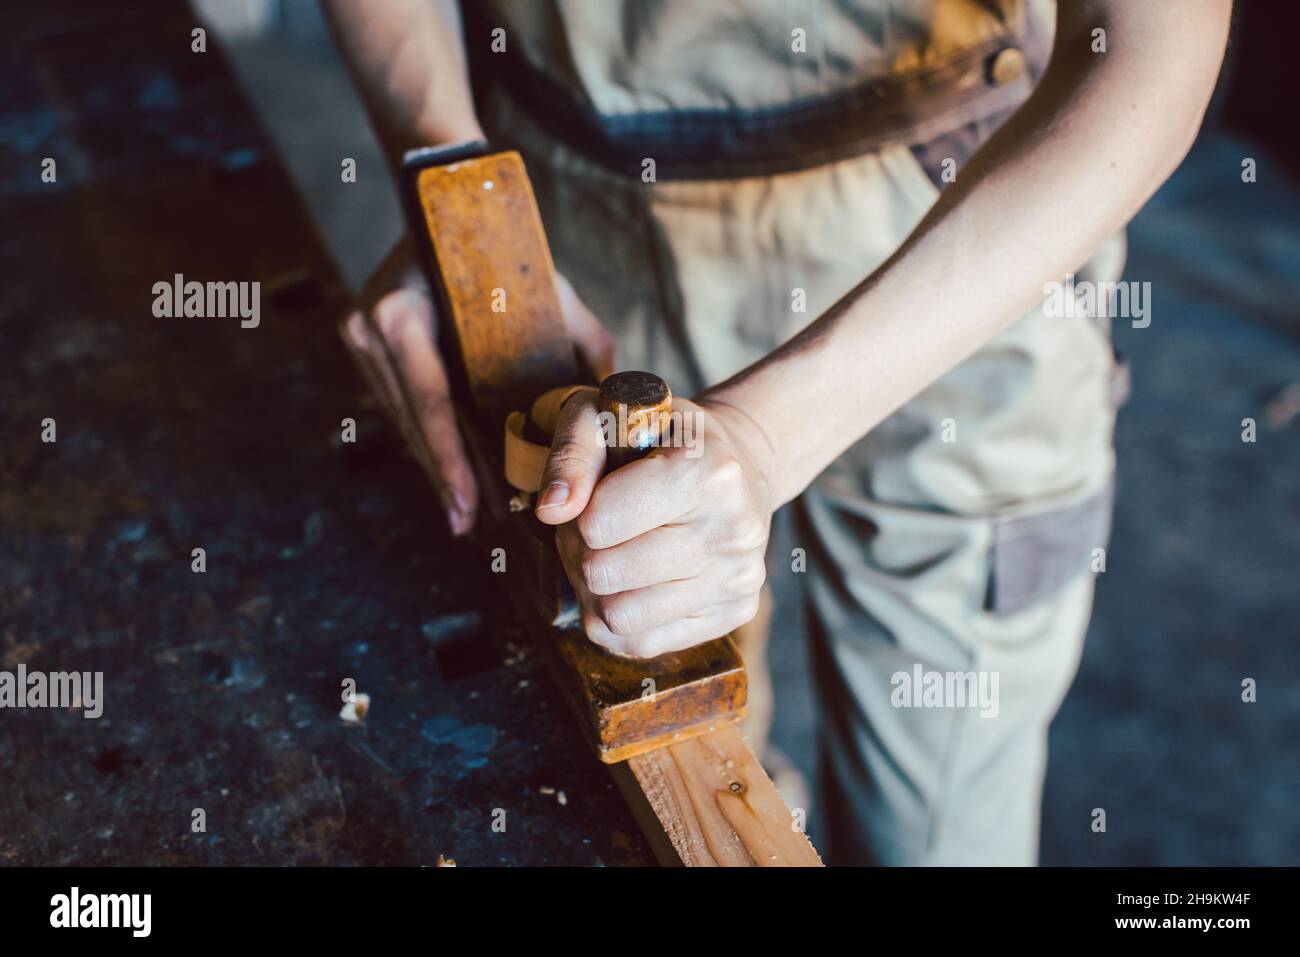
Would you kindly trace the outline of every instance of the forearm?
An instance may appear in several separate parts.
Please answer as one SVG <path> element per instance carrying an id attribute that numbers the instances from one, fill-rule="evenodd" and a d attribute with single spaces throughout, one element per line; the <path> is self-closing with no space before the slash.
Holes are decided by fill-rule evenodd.
<path id="1" fill-rule="evenodd" d="M 361 93 L 374 128 L 391 162 L 396 163 L 407 149 L 481 137 L 482 133 L 474 110 L 461 31 L 460 12 L 455 0 L 320 0 L 338 46 Z"/>
<path id="2" fill-rule="evenodd" d="M 1061 0 L 1053 61 L 1034 95 L 973 158 L 895 255 L 791 342 L 704 396 L 743 410 L 765 435 L 773 506 L 792 499 L 841 452 L 922 389 L 964 359 L 1040 301 L 1044 284 L 1075 270 L 1108 235 L 1125 224 L 1181 161 L 1193 140 L 1213 88 L 1226 41 L 1229 6 L 1227 0 L 1158 0 L 1140 3 Z M 1110 53 L 1091 52 L 1091 31 L 1105 28 Z"/>

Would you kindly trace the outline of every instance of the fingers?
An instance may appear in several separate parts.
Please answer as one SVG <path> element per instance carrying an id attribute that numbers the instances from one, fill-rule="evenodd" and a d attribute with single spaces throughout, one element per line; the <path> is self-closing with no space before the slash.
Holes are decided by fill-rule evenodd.
<path id="1" fill-rule="evenodd" d="M 763 473 L 741 446 L 742 432 L 729 432 L 724 421 L 709 419 L 711 442 L 694 455 L 688 446 L 662 448 L 607 475 L 596 484 L 579 514 L 557 530 L 556 539 L 566 574 L 579 600 L 584 630 L 592 641 L 618 653 L 638 657 L 654 656 L 719 637 L 749 621 L 756 614 L 765 577 L 765 555 L 771 515 Z M 684 410 L 702 417 L 706 410 L 683 400 Z"/>
<path id="2" fill-rule="evenodd" d="M 700 616 L 716 605 L 737 601 L 747 596 L 732 588 L 719 588 L 717 584 L 704 576 L 676 581 L 666 582 L 644 588 L 608 596 L 593 596 L 591 610 L 610 633 L 625 641 L 652 634 L 685 617 Z M 684 609 L 696 609 L 688 614 L 683 614 Z"/>
<path id="3" fill-rule="evenodd" d="M 635 658 L 650 658 L 684 649 L 725 635 L 753 619 L 759 609 L 759 595 L 753 595 L 742 599 L 716 604 L 696 614 L 678 618 L 671 623 L 644 633 L 628 637 L 615 634 L 594 614 L 584 615 L 584 628 L 591 641 L 615 653 Z"/>
<path id="4" fill-rule="evenodd" d="M 606 453 L 594 395 L 590 392 L 578 392 L 561 407 L 553 437 L 551 451 L 544 470 L 535 511 L 538 519 L 547 524 L 556 525 L 570 521 L 585 508 L 604 468 Z"/>
<path id="5" fill-rule="evenodd" d="M 666 647 L 678 637 L 707 641 L 739 626 L 727 617 L 724 630 L 701 638 L 701 629 L 664 630 L 680 619 L 703 618 L 709 621 L 729 610 L 743 610 L 749 598 L 760 593 L 767 574 L 762 554 L 729 555 L 708 562 L 706 568 L 695 569 L 671 555 L 656 564 L 644 564 L 646 576 L 655 583 L 626 589 L 617 587 L 630 579 L 617 580 L 606 578 L 600 563 L 616 549 L 603 552 L 587 549 L 572 524 L 559 528 L 556 539 L 565 572 L 583 609 L 584 623 L 592 640 L 621 653 L 636 654 L 625 649 L 640 647 L 637 642 L 651 642 L 647 647 Z M 644 543 L 648 554 L 678 544 L 677 530 L 660 529 L 620 548 L 635 551 Z M 628 567 L 641 566 L 640 556 L 627 556 L 635 559 Z"/>
<path id="6" fill-rule="evenodd" d="M 696 467 L 680 447 L 656 451 L 611 473 L 600 482 L 591 497 L 591 504 L 578 519 L 578 528 L 589 547 L 597 549 L 611 548 L 661 526 L 672 523 L 696 508 L 700 499 L 700 486 Z"/>
<path id="7" fill-rule="evenodd" d="M 679 526 L 664 526 L 650 531 L 629 542 L 607 549 L 589 549 L 575 525 L 570 523 L 557 532 L 557 543 L 562 559 L 571 563 L 587 589 L 593 596 L 603 596 L 704 574 L 714 562 L 702 551 L 692 547 L 692 532 Z"/>
<path id="8" fill-rule="evenodd" d="M 434 345 L 432 302 L 416 288 L 402 287 L 381 295 L 369 305 L 369 317 L 362 311 L 351 312 L 340 325 L 341 333 L 367 381 L 393 417 L 412 452 L 438 492 L 452 534 L 466 534 L 472 527 L 478 503 L 477 486 L 459 434 L 445 370 Z"/>
<path id="9" fill-rule="evenodd" d="M 395 384 L 389 382 L 381 368 L 376 356 L 381 350 L 362 312 L 355 311 L 345 316 L 340 325 L 341 336 L 372 392 L 380 401 L 386 411 L 400 427 L 401 424 L 400 396 L 395 390 Z"/>
<path id="10" fill-rule="evenodd" d="M 583 548 L 579 534 L 570 526 L 561 527 L 557 535 L 563 564 L 582 611 L 582 628 L 591 641 L 619 655 L 646 659 L 682 649 L 723 636 L 751 620 L 758 612 L 763 572 L 760 567 L 757 578 L 738 566 L 733 574 L 723 574 L 721 581 L 713 576 L 666 582 L 645 588 L 606 596 L 592 595 L 574 558 Z"/>
<path id="11" fill-rule="evenodd" d="M 412 289 L 402 289 L 391 294 L 375 304 L 374 315 L 395 361 L 400 379 L 405 384 L 409 401 L 409 411 L 419 437 L 428 451 L 436 479 L 444 491 L 444 504 L 453 533 L 459 535 L 468 532 L 472 526 L 478 503 L 476 483 L 461 439 L 447 375 L 433 339 L 433 306 L 428 297 Z"/>
<path id="12" fill-rule="evenodd" d="M 569 332 L 577 346 L 578 351 L 598 382 L 614 372 L 615 366 L 615 340 L 577 294 L 572 285 L 563 275 L 557 274 L 556 278 L 563 315 Z"/>

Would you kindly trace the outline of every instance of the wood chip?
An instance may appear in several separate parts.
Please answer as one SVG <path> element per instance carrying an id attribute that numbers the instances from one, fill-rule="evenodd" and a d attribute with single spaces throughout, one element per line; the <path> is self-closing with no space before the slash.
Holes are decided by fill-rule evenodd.
<path id="1" fill-rule="evenodd" d="M 363 693 L 355 693 L 352 701 L 346 701 L 338 716 L 346 723 L 353 724 L 359 724 L 363 722 L 370 706 L 370 695 Z"/>

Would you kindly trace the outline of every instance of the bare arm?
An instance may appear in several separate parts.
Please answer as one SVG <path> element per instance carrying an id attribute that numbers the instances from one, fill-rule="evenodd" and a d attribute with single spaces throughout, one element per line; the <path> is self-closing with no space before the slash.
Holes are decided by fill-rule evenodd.
<path id="1" fill-rule="evenodd" d="M 598 481 L 603 460 L 593 406 L 567 403 L 549 464 L 537 517 L 560 527 L 556 540 L 584 611 L 584 626 L 591 639 L 620 652 L 649 657 L 716 637 L 753 618 L 763 577 L 763 558 L 771 512 L 798 494 L 849 445 L 1035 305 L 1046 281 L 1061 280 L 1132 216 L 1179 164 L 1193 141 L 1214 86 L 1226 43 L 1231 0 L 1060 0 L 1056 45 L 1049 69 L 1031 98 L 974 157 L 894 256 L 791 342 L 693 402 L 674 403 L 700 420 L 702 454 L 692 459 L 681 449 L 661 450 Z M 1109 53 L 1092 53 L 1092 30 L 1105 29 Z"/>
<path id="2" fill-rule="evenodd" d="M 1129 220 L 1180 163 L 1193 142 L 1216 81 L 1227 39 L 1231 0 L 1061 0 L 1051 65 L 1032 97 L 973 158 L 895 255 L 790 343 L 708 395 L 749 411 L 776 450 L 770 471 L 774 506 L 794 497 L 843 450 L 1039 301 L 1044 284 L 1072 272 L 1113 232 Z M 1108 53 L 1092 53 L 1092 30 L 1106 30 Z"/>
<path id="3" fill-rule="evenodd" d="M 336 42 L 359 89 L 375 131 L 394 170 L 408 149 L 483 138 L 472 100 L 458 3 L 453 0 L 320 0 Z M 439 494 L 449 529 L 455 534 L 467 533 L 475 522 L 479 493 L 459 432 L 445 368 L 435 346 L 435 309 L 408 240 L 402 241 L 385 260 L 362 294 L 361 301 L 341 319 L 340 330 L 362 373 L 405 435 L 408 445 Z M 566 325 L 590 367 L 599 372 L 613 370 L 613 341 L 562 275 L 557 281 Z"/>
<path id="4" fill-rule="evenodd" d="M 455 0 L 320 0 L 338 46 L 361 93 L 374 128 L 392 162 L 396 162 L 407 149 L 482 137 L 472 101 L 462 34 L 460 10 Z"/>

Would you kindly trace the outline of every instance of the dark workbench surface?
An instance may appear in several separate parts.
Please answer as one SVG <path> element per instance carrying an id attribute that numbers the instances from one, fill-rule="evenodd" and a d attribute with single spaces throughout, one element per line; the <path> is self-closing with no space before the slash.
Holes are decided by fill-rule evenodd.
<path id="1" fill-rule="evenodd" d="M 604 768 L 589 755 L 535 655 L 499 610 L 505 603 L 484 554 L 446 537 L 428 486 L 363 388 L 332 328 L 344 294 L 298 202 L 210 39 L 208 54 L 192 54 L 184 4 L 66 5 L 32 5 L 0 42 L 0 436 L 0 608 L 3 669 L 103 670 L 106 704 L 98 721 L 69 710 L 0 710 L 0 863 L 431 864 L 443 853 L 462 865 L 646 863 L 645 845 Z M 152 285 L 177 273 L 200 281 L 262 281 L 262 325 L 242 330 L 237 319 L 154 318 Z M 341 681 L 350 676 L 373 701 L 363 727 L 340 721 Z M 360 424 L 356 445 L 338 440 L 345 416 Z M 58 182 L 41 183 L 41 158 L 57 158 Z M 41 443 L 41 421 L 56 419 L 58 443 Z M 207 572 L 190 571 L 194 547 L 206 549 Z M 206 812 L 206 834 L 190 831 L 195 808 Z M 505 832 L 492 829 L 497 808 L 505 810 Z"/>

